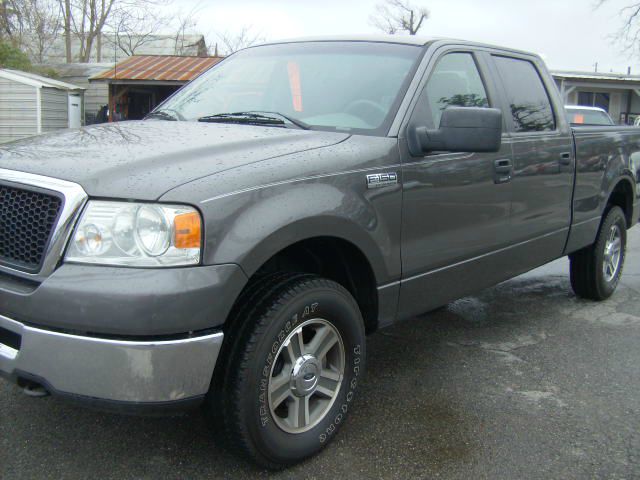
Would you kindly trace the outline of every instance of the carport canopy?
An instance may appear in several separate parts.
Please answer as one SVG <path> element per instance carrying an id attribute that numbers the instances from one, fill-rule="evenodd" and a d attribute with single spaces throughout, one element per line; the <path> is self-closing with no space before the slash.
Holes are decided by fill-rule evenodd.
<path id="1" fill-rule="evenodd" d="M 225 58 L 220 56 L 208 57 L 145 55 L 134 55 L 118 63 L 112 68 L 90 78 L 89 82 L 107 82 L 109 86 L 109 121 L 142 118 L 149 112 L 181 86 L 192 80 Z"/>

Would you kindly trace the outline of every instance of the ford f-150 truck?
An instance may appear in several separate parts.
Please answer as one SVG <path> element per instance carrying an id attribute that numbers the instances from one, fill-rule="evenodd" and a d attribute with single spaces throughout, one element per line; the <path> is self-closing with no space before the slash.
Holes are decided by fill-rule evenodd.
<path id="1" fill-rule="evenodd" d="M 627 231 L 638 221 L 638 170 L 640 166 L 640 132 L 632 127 L 570 127 L 557 88 L 538 55 L 463 41 L 408 37 L 334 38 L 276 42 L 246 49 L 229 57 L 174 94 L 144 120 L 101 125 L 47 134 L 0 147 L 0 372 L 32 393 L 44 392 L 106 408 L 152 411 L 204 405 L 216 429 L 230 442 L 262 465 L 278 469 L 314 454 L 333 439 L 352 408 L 366 364 L 366 334 L 569 255 L 571 284 L 577 296 L 600 301 L 614 293 L 623 269 Z"/>

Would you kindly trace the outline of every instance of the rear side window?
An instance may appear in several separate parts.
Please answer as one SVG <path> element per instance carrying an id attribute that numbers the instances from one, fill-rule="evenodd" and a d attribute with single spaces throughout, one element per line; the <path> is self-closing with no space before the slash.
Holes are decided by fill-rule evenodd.
<path id="1" fill-rule="evenodd" d="M 547 131 L 555 130 L 555 122 L 552 107 L 547 92 L 534 64 L 526 60 L 497 56 L 493 56 L 503 82 L 510 108 L 516 132 Z"/>
<path id="2" fill-rule="evenodd" d="M 436 129 L 439 127 L 442 113 L 448 106 L 477 107 L 489 107 L 487 95 L 472 54 L 468 53 L 450 53 L 441 58 L 432 73 L 426 86 L 427 102 Z"/>

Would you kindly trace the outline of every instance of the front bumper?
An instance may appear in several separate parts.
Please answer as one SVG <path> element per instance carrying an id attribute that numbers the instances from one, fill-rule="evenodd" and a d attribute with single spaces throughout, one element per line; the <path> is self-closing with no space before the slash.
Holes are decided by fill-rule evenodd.
<path id="1" fill-rule="evenodd" d="M 127 403 L 148 406 L 201 400 L 208 391 L 223 338 L 223 332 L 210 333 L 205 335 L 173 340 L 149 341 L 127 341 L 68 334 L 32 327 L 0 315 L 0 373 L 14 380 L 30 380 L 39 383 L 52 393 L 101 402 Z"/>
<path id="2" fill-rule="evenodd" d="M 175 336 L 221 327 L 247 279 L 239 266 L 230 264 L 177 268 L 144 269 L 67 264 L 63 264 L 41 283 L 24 283 L 18 278 L 0 273 L 0 314 L 20 322 L 43 329 L 101 337 L 142 337 L 146 338 Z"/>

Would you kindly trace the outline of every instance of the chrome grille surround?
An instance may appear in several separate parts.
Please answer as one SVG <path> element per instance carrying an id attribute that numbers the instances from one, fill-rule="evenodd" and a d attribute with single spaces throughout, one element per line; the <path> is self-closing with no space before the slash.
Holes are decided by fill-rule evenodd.
<path id="1" fill-rule="evenodd" d="M 26 189 L 41 189 L 56 192 L 64 197 L 64 203 L 44 254 L 44 258 L 39 271 L 34 273 L 27 272 L 5 265 L 0 265 L 0 272 L 8 273 L 15 276 L 35 281 L 40 282 L 53 273 L 60 261 L 80 211 L 86 202 L 88 196 L 82 187 L 75 183 L 45 176 L 0 168 L 0 181 L 9 186 Z"/>

